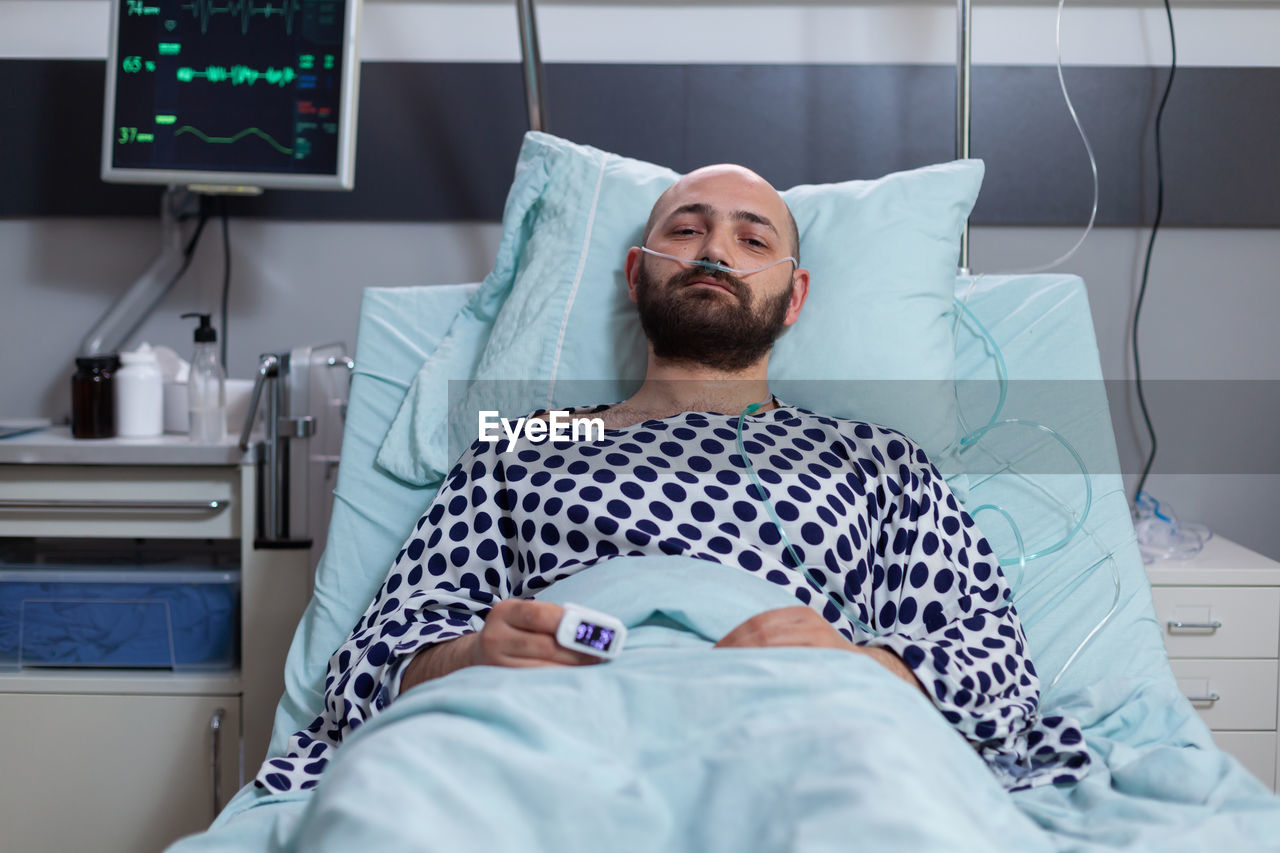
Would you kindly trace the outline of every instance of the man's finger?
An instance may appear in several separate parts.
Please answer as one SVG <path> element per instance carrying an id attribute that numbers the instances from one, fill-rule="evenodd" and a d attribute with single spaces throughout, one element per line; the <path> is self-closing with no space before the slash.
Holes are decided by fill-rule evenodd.
<path id="1" fill-rule="evenodd" d="M 503 660 L 496 665 L 508 668 L 531 668 L 554 667 L 564 667 L 570 665 L 558 662 L 547 661 L 531 658 L 508 658 Z"/>
<path id="2" fill-rule="evenodd" d="M 503 619 L 513 627 L 533 633 L 554 635 L 564 612 L 561 606 L 553 603 L 531 600 L 513 599 L 504 609 Z"/>
<path id="3" fill-rule="evenodd" d="M 552 662 L 564 665 L 582 665 L 596 663 L 599 659 L 559 645 L 553 636 L 514 629 L 503 637 L 499 654 L 504 658 L 514 660 Z"/>

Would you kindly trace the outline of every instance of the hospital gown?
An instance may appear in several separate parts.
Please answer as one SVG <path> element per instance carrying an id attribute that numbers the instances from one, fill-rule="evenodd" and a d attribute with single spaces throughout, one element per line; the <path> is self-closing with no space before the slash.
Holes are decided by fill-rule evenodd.
<path id="1" fill-rule="evenodd" d="M 737 416 L 690 412 L 607 431 L 603 441 L 477 441 L 462 455 L 394 561 L 383 585 L 345 644 L 331 658 L 325 683 L 325 707 L 309 726 L 290 739 L 286 755 L 266 761 L 255 784 L 274 792 L 313 788 L 337 744 L 395 699 L 406 663 L 426 646 L 480 630 L 493 603 L 509 597 L 532 597 L 558 580 L 619 555 L 680 554 L 739 568 L 779 585 L 816 610 L 847 640 L 892 650 L 909 666 L 940 713 L 975 748 L 1007 789 L 1082 779 L 1090 762 L 1079 727 L 1067 718 L 1038 715 L 1039 684 L 1009 589 L 991 549 L 919 446 L 897 431 L 784 406 L 745 418 L 743 445 L 800 561 L 809 570 L 799 571 L 752 483 L 736 445 Z M 872 636 L 857 628 L 845 611 L 875 630 Z"/>

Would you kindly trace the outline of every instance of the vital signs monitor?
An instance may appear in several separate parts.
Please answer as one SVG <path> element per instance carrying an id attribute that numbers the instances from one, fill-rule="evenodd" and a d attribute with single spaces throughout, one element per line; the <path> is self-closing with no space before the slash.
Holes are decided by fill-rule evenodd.
<path id="1" fill-rule="evenodd" d="M 112 0 L 104 117 L 102 179 L 113 182 L 299 189 L 352 189 L 353 183 L 359 65 L 356 49 L 360 0 Z"/>

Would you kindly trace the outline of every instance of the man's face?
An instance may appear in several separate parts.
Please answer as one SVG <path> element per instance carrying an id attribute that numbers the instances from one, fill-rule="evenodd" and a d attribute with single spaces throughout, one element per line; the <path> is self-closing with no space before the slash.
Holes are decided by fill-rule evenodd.
<path id="1" fill-rule="evenodd" d="M 658 358 L 690 362 L 725 370 L 742 370 L 764 357 L 786 325 L 794 323 L 807 290 L 807 273 L 786 262 L 743 277 L 717 270 L 709 270 L 633 251 L 627 267 L 643 328 Z M 753 173 L 734 167 L 713 167 L 692 173 L 665 193 L 656 207 L 646 245 L 652 250 L 691 260 L 705 259 L 737 269 L 756 269 L 795 253 L 789 213 L 774 189 Z"/>
<path id="2" fill-rule="evenodd" d="M 726 371 L 739 371 L 755 363 L 767 353 L 784 328 L 791 295 L 790 284 L 775 294 L 754 293 L 746 282 L 722 271 L 707 271 L 697 267 L 679 269 L 663 279 L 656 278 L 650 267 L 651 257 L 641 258 L 635 284 L 638 309 L 643 329 L 657 357 L 668 360 L 696 363 Z"/>

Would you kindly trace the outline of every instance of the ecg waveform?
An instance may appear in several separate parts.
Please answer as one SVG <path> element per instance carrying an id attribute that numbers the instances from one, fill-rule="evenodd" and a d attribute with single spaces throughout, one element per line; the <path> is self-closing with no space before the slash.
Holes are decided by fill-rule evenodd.
<path id="1" fill-rule="evenodd" d="M 204 142 L 218 144 L 231 144 L 250 134 L 258 136 L 282 154 L 289 155 L 294 154 L 294 149 L 283 146 L 268 134 L 257 127 L 249 127 L 230 137 L 222 137 L 210 136 L 190 125 L 184 125 L 173 134 L 175 138 L 185 133 L 192 133 Z"/>
<path id="2" fill-rule="evenodd" d="M 286 33 L 292 36 L 295 17 L 301 10 L 301 0 L 280 0 L 276 4 L 269 0 L 256 4 L 249 0 L 230 0 L 220 5 L 211 0 L 191 0 L 191 2 L 181 4 L 180 8 L 191 13 L 193 17 L 199 20 L 202 34 L 207 33 L 210 18 L 220 15 L 240 16 L 242 33 L 246 35 L 255 17 L 260 17 L 268 21 L 273 17 L 279 16 L 284 19 Z"/>
<path id="3" fill-rule="evenodd" d="M 244 65 L 234 65 L 229 68 L 220 66 L 208 66 L 203 70 L 198 70 L 188 67 L 177 68 L 177 79 L 182 82 L 191 82 L 197 79 L 202 79 L 211 83 L 229 82 L 233 85 L 252 85 L 260 81 L 283 88 L 297 79 L 297 74 L 291 66 L 279 69 L 268 67 L 264 72 Z"/>

